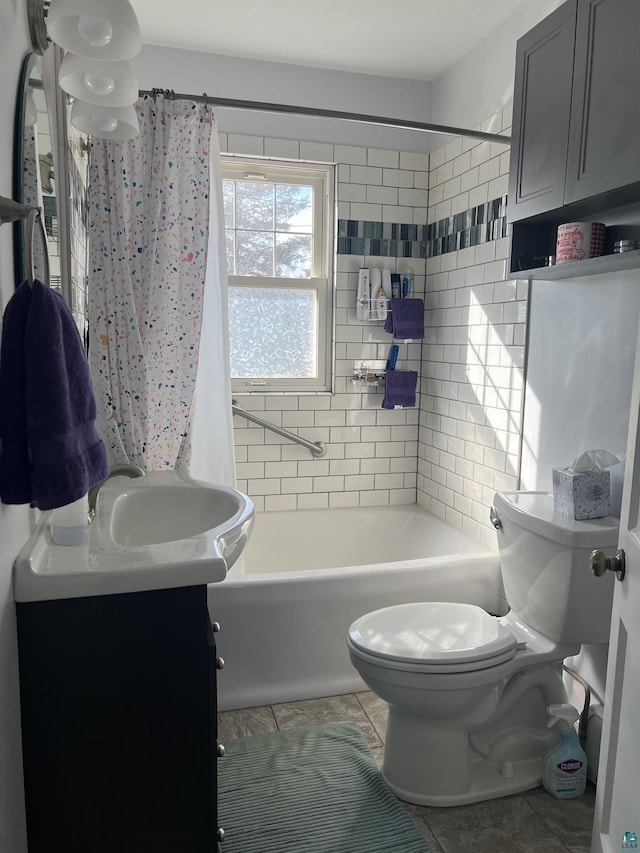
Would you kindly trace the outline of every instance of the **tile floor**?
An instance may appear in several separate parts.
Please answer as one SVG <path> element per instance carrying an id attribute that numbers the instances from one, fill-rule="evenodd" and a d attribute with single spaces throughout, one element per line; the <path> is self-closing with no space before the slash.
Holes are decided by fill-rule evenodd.
<path id="1" fill-rule="evenodd" d="M 595 791 L 590 783 L 586 793 L 580 798 L 562 801 L 554 798 L 541 788 L 510 797 L 466 806 L 445 808 L 425 807 L 405 804 L 416 825 L 432 845 L 434 853 L 522 853 L 589 853 Z M 381 764 L 386 724 L 387 706 L 371 692 L 223 712 L 219 714 L 219 740 L 223 742 L 239 737 L 333 722 L 354 722 L 359 725 L 367 742 L 377 759 Z"/>

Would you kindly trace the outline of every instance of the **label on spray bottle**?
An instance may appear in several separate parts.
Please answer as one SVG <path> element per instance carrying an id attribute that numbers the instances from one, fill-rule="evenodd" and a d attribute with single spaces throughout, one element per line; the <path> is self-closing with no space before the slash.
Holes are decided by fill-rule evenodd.
<path id="1" fill-rule="evenodd" d="M 544 761 L 543 784 L 546 790 L 558 798 L 565 799 L 581 796 L 585 791 L 587 775 L 587 759 L 573 725 L 578 716 L 577 710 L 570 705 L 552 705 L 547 708 L 550 717 L 549 726 L 557 725 L 562 726 L 560 731 L 561 739 L 560 743 L 547 752 Z"/>

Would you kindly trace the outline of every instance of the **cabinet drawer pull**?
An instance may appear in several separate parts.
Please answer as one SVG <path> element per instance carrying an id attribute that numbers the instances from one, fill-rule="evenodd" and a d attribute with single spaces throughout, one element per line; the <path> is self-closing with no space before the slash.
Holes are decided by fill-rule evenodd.
<path id="1" fill-rule="evenodd" d="M 225 754 L 225 748 L 223 744 L 219 743 L 218 743 L 216 751 L 218 757 L 223 757 Z"/>
<path id="2" fill-rule="evenodd" d="M 221 671 L 224 667 L 225 663 L 223 658 L 221 657 L 217 657 L 216 662 L 216 668 Z"/>
<path id="3" fill-rule="evenodd" d="M 220 842 L 224 841 L 225 836 L 225 832 L 223 828 L 219 827 L 217 831 L 217 838 Z"/>
<path id="4" fill-rule="evenodd" d="M 211 625 L 213 632 L 216 633 L 220 632 L 221 628 L 220 623 L 218 622 L 212 622 Z"/>

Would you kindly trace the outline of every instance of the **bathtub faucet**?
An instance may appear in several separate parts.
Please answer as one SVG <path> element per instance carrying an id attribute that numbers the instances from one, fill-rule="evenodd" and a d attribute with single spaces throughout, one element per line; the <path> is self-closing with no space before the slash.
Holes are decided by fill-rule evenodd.
<path id="1" fill-rule="evenodd" d="M 107 477 L 92 487 L 88 493 L 89 521 L 91 522 L 95 516 L 97 499 L 98 493 L 102 485 L 114 476 L 126 476 L 130 478 L 137 478 L 145 475 L 145 471 L 140 467 L 132 463 L 123 463 L 112 466 Z"/>

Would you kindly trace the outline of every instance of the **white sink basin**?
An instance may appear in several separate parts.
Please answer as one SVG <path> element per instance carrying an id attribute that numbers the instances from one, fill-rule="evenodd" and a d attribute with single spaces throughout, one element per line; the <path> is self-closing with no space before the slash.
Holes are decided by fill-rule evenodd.
<path id="1" fill-rule="evenodd" d="M 139 481 L 139 487 L 135 488 L 136 481 L 113 499 L 110 510 L 110 532 L 114 542 L 122 546 L 134 546 L 158 544 L 194 537 L 225 524 L 240 511 L 244 497 L 238 492 L 211 487 L 205 488 L 195 485 L 177 484 L 169 488 L 163 484 L 145 483 L 146 478 Z"/>
<path id="2" fill-rule="evenodd" d="M 43 513 L 32 536 L 20 553 L 15 563 L 14 594 L 15 601 L 32 601 L 124 593 L 219 582 L 224 579 L 246 544 L 253 521 L 254 507 L 250 499 L 236 489 L 193 481 L 180 477 L 174 472 L 154 472 L 136 479 L 119 476 L 107 480 L 98 493 L 95 518 L 89 528 L 89 537 L 85 544 L 73 546 L 55 545 L 50 534 L 51 513 Z"/>

